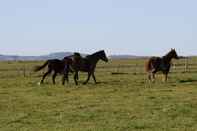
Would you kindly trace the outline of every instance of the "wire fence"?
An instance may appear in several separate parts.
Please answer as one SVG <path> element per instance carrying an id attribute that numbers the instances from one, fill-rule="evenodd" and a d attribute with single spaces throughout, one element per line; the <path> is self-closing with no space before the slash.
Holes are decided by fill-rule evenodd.
<path id="1" fill-rule="evenodd" d="M 97 68 L 96 69 L 96 73 L 100 73 L 107 72 L 111 74 L 134 74 L 136 75 L 145 73 L 144 66 L 144 60 L 140 59 L 136 59 L 134 60 L 130 60 L 114 62 L 112 61 L 111 63 L 107 64 L 98 64 Z M 23 62 L 19 64 L 12 63 L 12 66 L 6 65 L 4 62 L 4 66 L 0 66 L 0 77 L 16 77 L 20 76 L 27 77 L 35 77 L 43 75 L 46 70 L 47 69 L 45 69 L 38 73 L 34 73 L 33 71 L 33 67 L 36 65 L 38 65 L 38 63 L 34 63 Z M 173 62 L 170 72 L 175 73 L 186 73 L 197 72 L 197 62 L 196 64 L 194 60 L 187 59 L 183 59 L 183 60 Z"/>

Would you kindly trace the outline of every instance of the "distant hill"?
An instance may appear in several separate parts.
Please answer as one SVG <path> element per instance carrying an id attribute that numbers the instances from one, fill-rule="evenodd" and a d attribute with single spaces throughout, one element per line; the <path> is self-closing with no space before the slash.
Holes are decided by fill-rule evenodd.
<path id="1" fill-rule="evenodd" d="M 143 58 L 147 58 L 147 56 L 143 56 L 129 55 L 113 55 L 109 56 L 109 58 L 114 59 L 132 59 Z"/>
<path id="2" fill-rule="evenodd" d="M 0 61 L 11 61 L 20 60 L 24 61 L 28 60 L 26 61 L 40 60 L 55 59 L 62 59 L 66 56 L 72 55 L 72 52 L 58 52 L 56 53 L 52 53 L 47 55 L 35 56 L 26 56 L 10 55 L 0 55 Z"/>

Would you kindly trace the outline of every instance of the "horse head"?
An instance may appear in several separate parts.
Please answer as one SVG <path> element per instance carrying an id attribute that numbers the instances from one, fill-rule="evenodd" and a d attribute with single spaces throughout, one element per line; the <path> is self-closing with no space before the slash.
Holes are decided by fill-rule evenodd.
<path id="1" fill-rule="evenodd" d="M 175 49 L 171 49 L 170 53 L 171 57 L 175 59 L 179 59 L 179 57 Z"/>
<path id="2" fill-rule="evenodd" d="M 108 62 L 108 59 L 104 50 L 102 50 L 97 53 L 101 54 L 99 55 L 101 60 L 106 61 L 104 62 Z"/>

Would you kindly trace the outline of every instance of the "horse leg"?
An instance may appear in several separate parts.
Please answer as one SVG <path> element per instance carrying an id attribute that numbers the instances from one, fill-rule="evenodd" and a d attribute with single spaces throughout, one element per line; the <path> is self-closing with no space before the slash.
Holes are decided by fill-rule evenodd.
<path id="1" fill-rule="evenodd" d="M 167 82 L 168 74 L 169 73 L 164 73 L 164 82 Z"/>
<path id="2" fill-rule="evenodd" d="M 50 74 L 52 70 L 51 69 L 47 69 L 49 70 L 43 75 L 41 82 L 40 80 L 40 84 L 43 84 L 44 82 L 45 77 L 49 74 Z"/>
<path id="3" fill-rule="evenodd" d="M 78 80 L 78 71 L 76 71 L 74 76 L 75 84 L 78 85 L 77 78 Z"/>
<path id="4" fill-rule="evenodd" d="M 62 85 L 65 85 L 65 81 L 66 79 L 67 83 L 69 83 L 68 74 L 64 74 L 62 78 Z"/>
<path id="5" fill-rule="evenodd" d="M 66 84 L 65 83 L 65 79 L 66 80 L 68 84 L 69 80 L 69 77 L 68 79 L 69 71 L 70 70 L 65 70 L 65 71 L 62 78 L 62 85 Z"/>
<path id="6" fill-rule="evenodd" d="M 79 76 L 77 72 L 77 74 L 76 79 L 79 80 Z"/>
<path id="7" fill-rule="evenodd" d="M 151 73 L 149 71 L 148 76 L 148 80 L 151 81 Z"/>
<path id="8" fill-rule="evenodd" d="M 88 72 L 88 76 L 87 80 L 82 84 L 87 84 L 89 80 L 92 73 L 90 72 Z"/>
<path id="9" fill-rule="evenodd" d="M 57 72 L 55 72 L 52 77 L 53 84 L 55 85 L 55 79 L 57 75 Z"/>
<path id="10" fill-rule="evenodd" d="M 93 71 L 92 76 L 94 80 L 95 84 L 97 84 L 96 78 L 94 73 Z"/>
<path id="11" fill-rule="evenodd" d="M 155 73 L 152 73 L 152 82 L 155 82 Z"/>

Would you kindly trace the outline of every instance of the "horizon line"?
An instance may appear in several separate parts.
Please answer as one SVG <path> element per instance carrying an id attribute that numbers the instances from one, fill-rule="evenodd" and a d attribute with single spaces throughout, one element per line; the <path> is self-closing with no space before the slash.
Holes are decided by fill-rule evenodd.
<path id="1" fill-rule="evenodd" d="M 17 54 L 12 54 L 6 53 L 8 54 L 4 53 L 6 54 L 0 54 L 1 57 L 1 55 L 4 56 L 18 56 L 33 57 L 46 56 L 51 54 L 60 53 L 74 53 L 70 51 L 64 52 L 65 51 L 60 51 L 58 52 L 53 52 L 49 53 L 51 52 L 47 53 L 38 55 L 22 55 L 15 53 Z M 125 55 L 132 56 L 142 57 L 153 56 L 162 56 L 160 55 L 143 55 L 139 54 L 141 55 L 126 53 L 117 53 L 119 54 L 115 53 L 111 53 L 108 55 L 106 56 L 121 56 Z M 190 55 L 180 55 L 183 56 L 197 56 L 197 54 L 192 54 Z M 88 54 L 90 53 L 86 53 L 80 52 L 82 54 Z"/>

